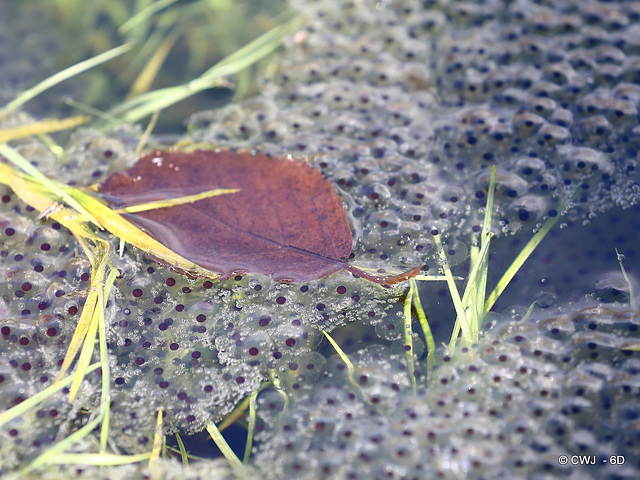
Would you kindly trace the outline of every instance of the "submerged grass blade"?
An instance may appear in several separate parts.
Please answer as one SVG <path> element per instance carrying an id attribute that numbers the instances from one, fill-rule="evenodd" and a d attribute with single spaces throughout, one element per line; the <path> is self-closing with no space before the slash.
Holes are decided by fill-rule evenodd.
<path id="1" fill-rule="evenodd" d="M 23 92 L 12 101 L 7 104 L 4 108 L 0 109 L 0 116 L 19 108 L 27 102 L 48 89 L 64 81 L 85 71 L 117 57 L 129 51 L 133 46 L 133 41 L 107 51 L 84 61 L 80 62 L 57 73 L 39 83 L 33 87 Z"/>
<path id="2" fill-rule="evenodd" d="M 180 36 L 181 32 L 174 30 L 164 37 L 163 41 L 148 61 L 132 85 L 128 97 L 131 98 L 148 91 L 156 78 L 164 62 Z"/>
<path id="3" fill-rule="evenodd" d="M 354 369 L 353 365 L 348 357 L 340 347 L 330 335 L 329 333 L 324 330 L 321 330 L 325 336 L 337 353 L 341 359 L 345 364 L 351 376 Z"/>
<path id="4" fill-rule="evenodd" d="M 629 291 L 630 305 L 632 309 L 636 311 L 638 310 L 634 292 L 632 283 L 629 278 L 623 264 L 624 256 L 620 254 L 616 247 L 615 251 L 623 277 L 628 285 Z"/>
<path id="5" fill-rule="evenodd" d="M 499 297 L 531 254 L 559 219 L 560 215 L 554 217 L 550 217 L 521 251 L 503 275 L 496 286 L 487 299 L 484 305 L 484 313 L 489 312 Z"/>
<path id="6" fill-rule="evenodd" d="M 151 134 L 157 123 L 160 113 L 161 112 L 157 111 L 152 114 L 151 118 L 136 147 L 135 152 L 136 156 L 140 156 L 140 155 L 146 144 Z"/>
<path id="7" fill-rule="evenodd" d="M 176 433 L 175 436 L 177 442 L 182 463 L 184 467 L 188 466 L 189 463 L 188 456 L 184 443 L 179 433 Z"/>
<path id="8" fill-rule="evenodd" d="M 326 330 L 322 330 L 322 332 L 335 350 L 342 361 L 343 361 L 347 368 L 347 376 L 351 384 L 359 390 L 361 389 L 360 385 L 357 382 L 354 377 L 354 371 L 355 369 L 353 364 L 345 353 L 334 339 L 330 335 Z"/>
<path id="9" fill-rule="evenodd" d="M 243 463 L 248 464 L 250 457 L 252 448 L 253 440 L 256 424 L 256 401 L 259 390 L 255 390 L 255 391 L 251 393 L 249 405 L 249 415 L 247 437 L 243 459 Z"/>
<path id="10" fill-rule="evenodd" d="M 206 429 L 215 443 L 218 447 L 223 455 L 227 460 L 234 471 L 235 472 L 241 472 L 243 469 L 243 465 L 226 441 L 216 426 L 214 422 L 212 422 L 206 425 Z"/>

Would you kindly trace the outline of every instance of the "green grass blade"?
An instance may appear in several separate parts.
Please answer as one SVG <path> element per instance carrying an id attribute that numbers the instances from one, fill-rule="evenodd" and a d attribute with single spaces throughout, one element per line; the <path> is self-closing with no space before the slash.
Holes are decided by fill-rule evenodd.
<path id="1" fill-rule="evenodd" d="M 0 115 L 13 111 L 43 92 L 52 87 L 64 81 L 85 71 L 119 56 L 129 51 L 133 46 L 133 42 L 129 42 L 67 68 L 53 75 L 17 96 L 14 100 L 8 103 L 4 108 L 0 109 Z"/>
<path id="2" fill-rule="evenodd" d="M 101 427 L 100 438 L 100 453 L 106 452 L 109 435 L 110 415 L 110 395 L 111 381 L 108 355 L 104 309 L 109 298 L 111 289 L 119 272 L 112 268 L 109 273 L 104 288 L 103 309 L 99 311 L 99 349 L 102 368 L 101 408 L 103 409 L 104 415 Z"/>
<path id="3" fill-rule="evenodd" d="M 179 451 L 182 463 L 184 467 L 188 466 L 189 461 L 188 459 L 188 455 L 183 441 L 179 433 L 176 433 L 175 435 L 177 443 L 178 443 Z"/>
<path id="4" fill-rule="evenodd" d="M 75 109 L 84 113 L 100 119 L 111 126 L 118 126 L 121 122 L 117 117 L 111 116 L 107 113 L 85 104 L 70 98 L 64 100 L 64 103 L 67 105 Z"/>
<path id="5" fill-rule="evenodd" d="M 94 419 L 90 421 L 83 427 L 48 449 L 42 454 L 32 461 L 32 462 L 22 473 L 27 473 L 43 465 L 50 463 L 55 463 L 57 458 L 60 457 L 62 452 L 73 445 L 77 441 L 81 439 L 87 435 L 99 424 L 102 419 L 102 415 L 98 415 Z"/>
<path id="6" fill-rule="evenodd" d="M 144 25 L 153 15 L 176 2 L 178 0 L 158 0 L 144 8 L 132 16 L 118 28 L 118 34 L 124 35 L 130 32 L 134 28 L 140 25 Z"/>
<path id="7" fill-rule="evenodd" d="M 496 286 L 487 299 L 484 306 L 484 313 L 489 312 L 499 297 L 531 254 L 559 219 L 559 214 L 554 217 L 550 217 L 521 251 L 501 278 Z"/>
<path id="8" fill-rule="evenodd" d="M 462 304 L 466 312 L 472 316 L 472 320 L 469 324 L 471 335 L 470 339 L 474 342 L 477 341 L 479 324 L 484 314 L 483 310 L 484 306 L 484 293 L 486 290 L 486 279 L 488 272 L 488 256 L 490 241 L 482 242 L 482 246 L 478 253 L 476 253 L 474 261 L 471 262 L 472 267 L 462 299 Z M 491 232 L 487 231 L 485 235 L 492 236 Z"/>
<path id="9" fill-rule="evenodd" d="M 453 352 L 459 334 L 462 329 L 463 338 L 470 339 L 471 335 L 466 317 L 466 312 L 464 307 L 458 290 L 455 283 L 448 260 L 444 251 L 441 239 L 439 234 L 437 234 L 433 237 L 436 244 L 445 274 L 449 290 L 457 315 L 452 334 L 449 346 L 450 350 Z"/>
<path id="10" fill-rule="evenodd" d="M 476 291 L 476 298 L 473 303 L 476 328 L 479 329 L 480 323 L 484 317 L 484 304 L 486 295 L 489 258 L 489 247 L 493 234 L 491 231 L 495 195 L 496 181 L 496 167 L 494 164 L 491 169 L 486 203 L 484 220 L 480 238 L 481 244 L 481 251 L 477 260 L 480 266 L 473 281 Z"/>
<path id="11" fill-rule="evenodd" d="M 211 422 L 206 425 L 206 429 L 215 443 L 218 447 L 223 455 L 227 460 L 234 471 L 235 472 L 241 472 L 243 469 L 243 465 L 226 441 L 218 429 L 214 422 Z"/>
<path id="12" fill-rule="evenodd" d="M 491 230 L 492 219 L 495 194 L 496 176 L 496 166 L 494 165 L 491 169 L 488 190 L 488 195 L 486 204 L 485 209 L 485 213 L 482 231 L 481 236 L 481 245 L 484 245 L 485 241 L 489 241 L 487 236 Z"/>
<path id="13" fill-rule="evenodd" d="M 160 111 L 201 91 L 221 84 L 223 77 L 237 73 L 259 61 L 277 49 L 281 44 L 283 38 L 299 24 L 299 19 L 295 19 L 284 24 L 275 27 L 219 62 L 200 76 L 185 85 L 170 87 L 149 92 L 122 103 L 109 111 L 110 115 L 119 117 L 125 122 L 134 123 L 156 111 Z"/>
<path id="14" fill-rule="evenodd" d="M 30 409 L 35 407 L 41 402 L 49 398 L 71 384 L 73 380 L 73 376 L 69 376 L 62 379 L 58 382 L 33 395 L 11 408 L 0 413 L 0 427 L 1 427 L 12 420 L 21 416 Z M 87 373 L 89 373 L 100 367 L 100 363 L 95 363 L 87 368 Z"/>
<path id="15" fill-rule="evenodd" d="M 408 347 L 405 353 L 407 364 L 407 372 L 410 378 L 413 393 L 415 394 L 416 390 L 415 368 L 414 361 L 413 341 L 412 336 L 412 317 L 411 313 L 414 295 L 416 286 L 415 282 L 410 282 L 410 286 L 409 291 L 404 301 L 404 324 L 403 329 L 405 346 Z"/>
<path id="16" fill-rule="evenodd" d="M 354 377 L 354 366 L 346 354 L 341 348 L 338 344 L 330 335 L 326 330 L 322 330 L 323 333 L 346 366 L 347 368 L 347 376 L 351 384 L 359 390 L 360 388 Z"/>
<path id="17" fill-rule="evenodd" d="M 421 302 L 415 279 L 411 279 L 410 282 L 414 283 L 413 300 L 414 307 L 425 338 L 428 351 L 427 356 L 427 370 L 429 375 L 435 363 L 435 341 L 429 325 L 427 316 L 424 311 Z"/>
<path id="18" fill-rule="evenodd" d="M 65 202 L 88 220 L 94 223 L 98 226 L 101 226 L 86 209 L 67 192 L 72 188 L 54 181 L 44 175 L 39 171 L 26 159 L 6 143 L 0 143 L 0 154 L 30 176 L 32 181 L 39 184 L 48 189 L 51 193 Z M 52 197 L 51 204 L 56 200 Z"/>

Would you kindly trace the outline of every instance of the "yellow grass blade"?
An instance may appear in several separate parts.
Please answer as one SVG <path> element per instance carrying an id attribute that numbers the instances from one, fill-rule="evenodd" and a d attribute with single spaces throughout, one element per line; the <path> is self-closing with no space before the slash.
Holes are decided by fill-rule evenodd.
<path id="1" fill-rule="evenodd" d="M 95 289 L 96 280 L 96 276 L 92 275 L 90 291 L 88 295 L 79 320 L 71 340 L 60 371 L 56 380 L 57 383 L 64 376 L 71 366 L 81 348 L 84 343 L 91 326 L 94 313 L 99 297 L 98 293 Z M 76 379 L 73 384 L 77 384 Z M 75 391 L 78 390 L 76 385 Z M 94 336 L 95 339 L 95 331 Z"/>
<path id="2" fill-rule="evenodd" d="M 174 30 L 167 35 L 159 47 L 149 60 L 132 85 L 127 98 L 132 98 L 148 91 L 153 83 L 167 57 L 181 34 L 182 33 Z"/>
<path id="3" fill-rule="evenodd" d="M 76 127 L 92 119 L 88 116 L 75 116 L 60 120 L 53 118 L 49 119 L 45 119 L 31 123 L 10 128 L 0 129 L 0 142 L 6 142 L 35 135 L 60 131 Z"/>
<path id="4" fill-rule="evenodd" d="M 415 279 L 411 279 L 410 281 L 414 288 L 413 293 L 413 302 L 415 310 L 424 335 L 428 350 L 427 357 L 427 375 L 429 376 L 435 364 L 435 341 L 429 325 L 427 316 L 424 311 L 421 302 Z"/>
<path id="5" fill-rule="evenodd" d="M 219 431 L 223 431 L 226 429 L 242 417 L 245 413 L 248 407 L 249 407 L 250 397 L 246 397 L 238 404 L 237 404 L 232 412 L 228 414 L 218 426 Z"/>
<path id="6" fill-rule="evenodd" d="M 163 410 L 161 407 L 158 411 L 157 415 L 156 430 L 155 428 L 154 439 L 152 449 L 149 459 L 149 468 L 153 468 L 154 464 L 160 457 L 163 435 Z"/>
<path id="7" fill-rule="evenodd" d="M 7 166 L 1 170 L 3 174 L 0 178 L 3 182 L 8 184 L 21 199 L 33 207 L 43 212 L 48 206 L 58 200 L 62 200 L 90 221 L 98 224 L 93 218 L 91 214 L 84 209 L 76 200 L 69 195 L 68 191 L 74 189 L 50 179 L 37 170 L 34 166 L 15 150 L 5 143 L 0 143 L 0 154 L 26 173 L 29 177 L 32 186 L 37 185 L 38 189 L 38 193 L 43 194 L 45 188 L 50 193 L 45 198 L 41 195 L 36 198 L 32 198 L 31 192 L 32 188 L 22 192 L 18 191 L 14 187 L 13 183 L 9 183 L 9 177 L 13 177 L 17 180 L 18 176 L 16 171 L 10 172 Z M 26 179 L 23 174 L 21 179 Z M 38 203 L 34 203 L 36 199 Z"/>
<path id="8" fill-rule="evenodd" d="M 78 189 L 70 189 L 69 193 L 86 209 L 90 211 L 104 228 L 116 236 L 167 263 L 198 276 L 215 279 L 218 275 L 192 262 L 177 254 L 157 241 L 129 222 L 120 215 L 102 203 L 95 197 Z"/>
<path id="9" fill-rule="evenodd" d="M 74 400 L 85 374 L 93 353 L 100 319 L 103 314 L 104 304 L 104 280 L 106 272 L 106 258 L 109 247 L 106 242 L 101 241 L 96 244 L 95 259 L 92 265 L 92 271 L 90 289 L 90 294 L 94 294 L 91 302 L 94 307 L 88 309 L 86 303 L 82 312 L 81 317 L 64 360 L 58 379 L 65 373 L 77 355 L 81 340 L 83 344 L 78 361 L 74 381 L 70 389 L 70 401 Z M 73 343 L 79 330 L 77 343 Z M 84 326 L 83 321 L 89 322 Z M 81 338 L 82 332 L 85 332 L 83 337 Z M 89 313 L 85 316 L 85 311 Z"/>
<path id="10" fill-rule="evenodd" d="M 133 213 L 174 206 L 188 203 L 192 203 L 196 201 L 215 196 L 226 194 L 239 192 L 241 189 L 214 189 L 187 196 L 159 201 L 144 203 L 118 209 L 113 209 L 112 211 L 119 214 L 124 213 Z"/>

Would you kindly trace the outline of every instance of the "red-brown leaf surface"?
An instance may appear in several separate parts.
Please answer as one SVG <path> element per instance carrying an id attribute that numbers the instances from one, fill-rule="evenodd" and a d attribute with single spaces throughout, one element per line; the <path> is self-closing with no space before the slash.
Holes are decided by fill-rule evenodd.
<path id="1" fill-rule="evenodd" d="M 268 275 L 278 281 L 301 282 L 321 278 L 344 268 L 378 283 L 395 283 L 410 276 L 378 277 L 369 275 L 346 263 L 352 249 L 352 239 L 341 201 L 330 182 L 322 178 L 321 173 L 300 161 L 279 159 L 262 155 L 251 156 L 247 153 L 200 151 L 189 153 L 156 151 L 143 157 L 129 170 L 111 175 L 98 189 L 113 208 L 190 195 L 218 188 L 239 188 L 239 192 L 211 197 L 191 203 L 124 215 L 126 218 L 173 251 L 224 278 L 243 273 L 258 273 Z"/>

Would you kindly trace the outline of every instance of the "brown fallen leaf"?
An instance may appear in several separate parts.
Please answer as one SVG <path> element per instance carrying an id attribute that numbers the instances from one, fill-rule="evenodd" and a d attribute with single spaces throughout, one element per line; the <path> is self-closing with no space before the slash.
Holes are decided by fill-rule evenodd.
<path id="1" fill-rule="evenodd" d="M 190 153 L 157 151 L 144 156 L 131 168 L 122 173 L 114 173 L 98 189 L 113 209 L 187 196 L 214 189 L 239 189 L 239 191 L 173 206 L 123 214 L 125 218 L 174 252 L 204 268 L 220 275 L 222 279 L 245 273 L 258 273 L 268 275 L 280 282 L 303 282 L 320 278 L 345 269 L 358 276 L 383 285 L 390 285 L 413 277 L 421 271 L 421 266 L 399 275 L 375 276 L 346 263 L 352 248 L 351 232 L 341 202 L 330 181 L 323 179 L 319 171 L 302 162 L 240 152 L 199 150 Z"/>

